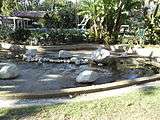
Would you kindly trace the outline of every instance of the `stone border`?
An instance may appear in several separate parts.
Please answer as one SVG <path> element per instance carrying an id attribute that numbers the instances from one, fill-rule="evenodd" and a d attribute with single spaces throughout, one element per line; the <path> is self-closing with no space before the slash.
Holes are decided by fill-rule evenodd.
<path id="1" fill-rule="evenodd" d="M 55 51 L 58 51 L 63 49 L 64 50 L 94 50 L 98 48 L 99 46 L 104 47 L 105 47 L 104 45 L 100 44 L 94 44 L 88 43 L 86 44 L 81 44 L 67 45 L 62 45 L 48 46 L 32 46 L 26 45 L 25 47 L 28 49 L 37 49 L 38 52 Z M 6 43 L 0 43 L 2 49 L 7 50 L 10 48 L 12 44 Z M 16 46 L 21 46 L 21 47 L 25 45 L 18 45 Z"/>
<path id="2" fill-rule="evenodd" d="M 0 98 L 5 99 L 31 99 L 48 98 L 62 97 L 71 96 L 76 96 L 82 94 L 90 93 L 94 92 L 98 92 L 107 90 L 116 89 L 133 85 L 144 84 L 142 83 L 152 82 L 160 80 L 160 74 L 155 74 L 155 75 L 147 77 L 135 78 L 137 79 L 129 80 L 124 80 L 116 82 L 103 84 L 100 85 L 96 85 L 84 87 L 71 88 L 65 89 L 55 90 L 51 90 L 44 92 L 42 91 L 34 93 L 12 93 L 8 91 L 9 92 L 0 92 Z"/>

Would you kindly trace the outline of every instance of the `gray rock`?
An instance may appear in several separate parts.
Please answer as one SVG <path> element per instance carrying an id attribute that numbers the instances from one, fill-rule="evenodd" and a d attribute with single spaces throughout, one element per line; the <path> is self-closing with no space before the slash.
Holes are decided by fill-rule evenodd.
<path id="1" fill-rule="evenodd" d="M 132 48 L 130 47 L 127 52 L 129 54 L 133 54 L 137 52 Z"/>
<path id="2" fill-rule="evenodd" d="M 121 57 L 127 57 L 129 55 L 125 52 L 124 51 L 121 55 Z"/>
<path id="3" fill-rule="evenodd" d="M 30 49 L 26 51 L 25 55 L 28 56 L 35 57 L 37 54 L 37 50 L 35 49 Z"/>
<path id="4" fill-rule="evenodd" d="M 125 52 L 125 51 L 128 46 L 129 45 L 122 44 L 120 45 L 111 45 L 110 48 L 111 51 L 120 52 Z"/>
<path id="5" fill-rule="evenodd" d="M 71 58 L 72 56 L 71 52 L 64 50 L 60 50 L 59 53 L 59 58 Z"/>
<path id="6" fill-rule="evenodd" d="M 160 58 L 156 58 L 156 62 L 159 62 L 160 64 Z"/>
<path id="7" fill-rule="evenodd" d="M 98 48 L 97 50 L 92 52 L 91 56 L 91 60 L 96 61 L 100 61 L 108 57 L 109 55 L 110 57 L 110 51 L 107 50 L 102 48 Z"/>
<path id="8" fill-rule="evenodd" d="M 0 71 L 0 79 L 11 79 L 15 78 L 19 75 L 19 71 L 18 67 L 14 64 L 6 63 L 0 63 L 0 68 L 1 66 Z"/>
<path id="9" fill-rule="evenodd" d="M 76 63 L 77 60 L 78 62 L 78 58 L 76 57 L 72 57 L 70 60 L 71 62 Z"/>
<path id="10" fill-rule="evenodd" d="M 30 61 L 34 58 L 36 58 L 37 52 L 37 50 L 35 49 L 29 49 L 29 51 L 28 49 L 24 55 L 23 54 L 23 59 L 29 61 Z"/>
<path id="11" fill-rule="evenodd" d="M 82 72 L 77 76 L 76 81 L 76 82 L 81 83 L 88 83 L 96 81 L 98 79 L 99 75 L 97 72 L 89 70 L 86 70 Z"/>

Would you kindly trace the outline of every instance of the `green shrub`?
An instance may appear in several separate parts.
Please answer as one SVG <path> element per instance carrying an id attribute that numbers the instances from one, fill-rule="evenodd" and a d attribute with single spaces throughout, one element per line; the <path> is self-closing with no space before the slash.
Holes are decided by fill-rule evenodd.
<path id="1" fill-rule="evenodd" d="M 71 44 L 84 42 L 86 40 L 86 36 L 85 36 L 84 32 L 76 29 L 56 29 L 58 30 L 53 30 L 49 31 L 48 37 L 49 41 L 53 44 Z"/>
<path id="2" fill-rule="evenodd" d="M 94 31 L 92 29 L 88 29 L 85 34 L 86 34 L 86 39 L 87 37 L 88 41 L 93 43 L 94 42 L 98 43 L 102 43 L 106 45 L 108 45 L 112 43 L 111 38 L 109 35 L 109 33 L 105 30 L 98 30 L 98 36 L 96 36 Z"/>
<path id="3" fill-rule="evenodd" d="M 10 28 L 6 26 L 0 25 L 0 40 L 3 41 L 9 41 L 9 34 L 13 32 L 14 31 Z"/>
<path id="4" fill-rule="evenodd" d="M 84 42 L 87 40 L 86 37 L 85 32 L 77 29 L 51 29 L 47 31 L 42 31 L 36 30 L 38 31 L 32 31 L 28 41 L 29 41 L 30 44 L 31 42 L 40 45 L 51 45 L 68 44 L 74 44 Z"/>
<path id="5" fill-rule="evenodd" d="M 39 23 L 43 24 L 41 25 L 48 28 L 59 28 L 64 29 L 75 28 L 77 27 L 77 23 L 76 22 L 77 18 L 75 10 L 77 8 L 66 6 L 64 6 L 60 8 L 53 11 L 48 14 L 45 15 L 43 19 L 39 19 Z"/>
<path id="6" fill-rule="evenodd" d="M 16 30 L 9 34 L 9 37 L 12 42 L 12 43 L 19 44 L 28 44 L 27 41 L 31 34 L 31 31 L 29 30 L 24 29 L 20 28 L 21 29 L 16 29 Z"/>
<path id="7" fill-rule="evenodd" d="M 41 30 L 37 30 L 35 31 L 31 31 L 31 35 L 28 40 L 28 43 L 31 45 L 45 45 L 45 42 L 47 45 L 48 41 L 47 43 L 48 39 L 48 32 L 46 32 Z"/>
<path id="8" fill-rule="evenodd" d="M 74 44 L 79 43 L 86 42 L 87 38 L 85 32 L 78 29 L 54 29 L 46 30 L 48 29 L 42 30 L 43 29 L 37 30 L 33 30 L 21 29 L 17 29 L 14 31 L 9 29 L 5 29 L 2 27 L 0 27 L 0 39 L 6 42 L 11 43 L 17 44 L 34 45 L 51 45 L 68 44 Z"/>

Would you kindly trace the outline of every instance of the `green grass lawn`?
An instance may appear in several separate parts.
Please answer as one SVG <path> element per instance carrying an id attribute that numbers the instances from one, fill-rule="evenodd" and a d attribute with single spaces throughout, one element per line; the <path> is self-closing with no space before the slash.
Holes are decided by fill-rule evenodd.
<path id="1" fill-rule="evenodd" d="M 0 120 L 15 120 L 19 119 L 24 120 L 160 120 L 160 88 L 156 88 L 152 87 L 150 88 L 144 89 L 138 92 L 134 92 L 118 97 L 111 97 L 100 100 L 93 101 L 89 102 L 84 102 L 65 104 L 60 104 L 49 106 L 33 107 L 14 109 L 1 109 L 0 112 Z"/>

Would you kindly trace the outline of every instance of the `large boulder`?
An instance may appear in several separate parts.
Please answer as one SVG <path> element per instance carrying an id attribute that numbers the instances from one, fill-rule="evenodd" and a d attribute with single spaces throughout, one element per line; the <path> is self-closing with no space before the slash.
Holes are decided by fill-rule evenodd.
<path id="1" fill-rule="evenodd" d="M 28 60 L 26 61 L 31 61 L 31 59 L 35 58 L 37 54 L 37 50 L 35 49 L 29 49 L 29 51 L 28 49 L 24 55 L 23 54 L 23 59 Z"/>
<path id="2" fill-rule="evenodd" d="M 14 64 L 6 63 L 0 63 L 0 79 L 11 79 L 15 78 L 19 75 L 19 71 L 18 67 Z"/>
<path id="3" fill-rule="evenodd" d="M 76 81 L 76 82 L 81 83 L 88 83 L 96 81 L 98 79 L 99 75 L 97 72 L 89 70 L 86 70 L 82 72 L 77 76 Z"/>
<path id="4" fill-rule="evenodd" d="M 59 53 L 59 58 L 71 58 L 72 56 L 71 52 L 64 50 L 60 50 Z"/>
<path id="5" fill-rule="evenodd" d="M 25 55 L 28 56 L 35 57 L 37 54 L 37 50 L 35 49 L 30 49 L 26 51 Z"/>
<path id="6" fill-rule="evenodd" d="M 98 48 L 97 50 L 92 52 L 91 56 L 91 60 L 95 61 L 99 61 L 103 60 L 109 56 L 110 56 L 110 51 L 107 50 L 102 48 Z"/>

